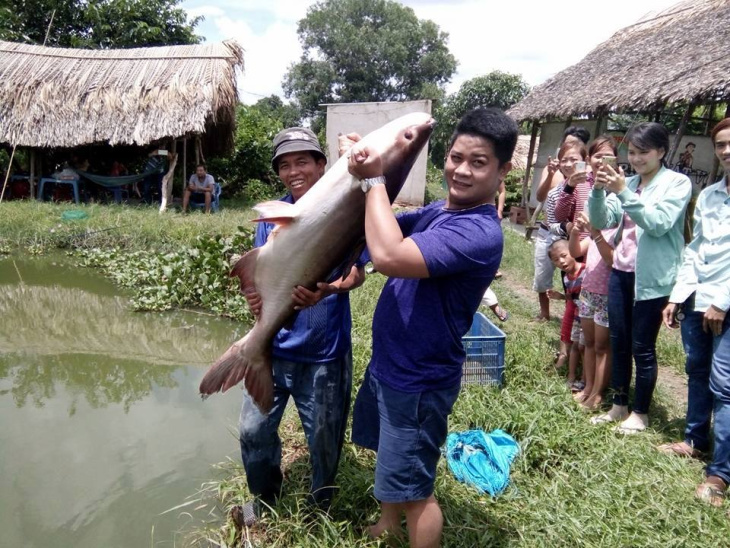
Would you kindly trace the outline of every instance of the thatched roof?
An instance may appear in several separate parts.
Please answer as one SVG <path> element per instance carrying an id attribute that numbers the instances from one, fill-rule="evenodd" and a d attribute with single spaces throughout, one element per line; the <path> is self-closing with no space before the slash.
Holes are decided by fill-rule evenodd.
<path id="1" fill-rule="evenodd" d="M 527 165 L 527 159 L 529 152 L 531 137 L 530 135 L 519 135 L 515 150 L 512 159 L 512 163 L 513 169 L 526 169 Z M 537 136 L 534 148 L 532 166 L 536 162 L 540 139 Z"/>
<path id="2" fill-rule="evenodd" d="M 225 148 L 231 140 L 237 100 L 236 67 L 243 67 L 243 50 L 233 41 L 199 45 L 140 48 L 117 50 L 91 50 L 52 48 L 0 41 L 0 142 L 35 147 L 70 147 L 100 142 L 143 145 L 168 137 L 178 137 L 212 128 L 220 148 Z"/>
<path id="3" fill-rule="evenodd" d="M 593 114 L 599 111 L 646 110 L 662 104 L 693 100 L 730 99 L 730 57 L 725 50 L 730 42 L 730 3 L 726 0 L 688 0 L 683 1 L 660 13 L 621 30 L 588 54 L 582 61 L 560 72 L 544 83 L 534 88 L 523 100 L 510 109 L 509 114 L 518 120 L 539 120 L 553 117 L 562 119 L 572 116 Z"/>

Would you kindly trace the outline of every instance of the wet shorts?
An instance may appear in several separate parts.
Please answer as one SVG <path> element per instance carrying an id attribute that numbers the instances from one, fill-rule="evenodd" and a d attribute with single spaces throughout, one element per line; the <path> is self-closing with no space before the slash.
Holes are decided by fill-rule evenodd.
<path id="1" fill-rule="evenodd" d="M 448 417 L 459 394 L 460 385 L 442 390 L 414 393 L 408 393 L 395 390 L 371 376 L 368 368 L 356 399 L 353 414 L 352 441 L 360 446 L 377 451 L 374 496 L 382 502 L 397 503 L 424 500 L 433 494 L 436 471 L 441 446 L 445 443 L 448 431 Z"/>
<path id="2" fill-rule="evenodd" d="M 596 325 L 604 327 L 609 327 L 609 322 L 607 305 L 608 301 L 608 296 L 599 294 L 584 290 L 581 290 L 580 297 L 578 304 L 579 308 L 579 314 L 581 318 L 592 319 Z"/>
<path id="3" fill-rule="evenodd" d="M 585 346 L 585 340 L 583 331 L 579 319 L 575 318 L 572 324 L 570 339 L 571 339 L 571 342 L 577 342 L 580 346 Z"/>
<path id="4" fill-rule="evenodd" d="M 535 241 L 534 250 L 534 270 L 533 291 L 541 293 L 553 288 L 553 279 L 555 268 L 548 254 L 548 249 L 553 242 L 559 238 L 553 235 L 547 230 L 541 228 Z"/>

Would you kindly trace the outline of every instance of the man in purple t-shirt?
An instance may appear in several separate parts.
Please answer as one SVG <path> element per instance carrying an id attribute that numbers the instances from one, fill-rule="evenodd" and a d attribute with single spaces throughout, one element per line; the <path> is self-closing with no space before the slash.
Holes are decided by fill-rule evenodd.
<path id="1" fill-rule="evenodd" d="M 376 270 L 390 277 L 382 292 L 374 315 L 372 357 L 355 405 L 352 438 L 355 443 L 377 451 L 374 494 L 381 502 L 381 518 L 369 531 L 374 538 L 388 532 L 401 536 L 400 515 L 405 513 L 411 548 L 439 546 L 444 519 L 433 493 L 436 467 L 447 432 L 448 416 L 458 395 L 465 353 L 460 339 L 467 333 L 483 295 L 496 273 L 502 256 L 503 238 L 494 199 L 501 181 L 509 171 L 518 133 L 517 124 L 498 109 L 476 109 L 464 115 L 453 134 L 444 168 L 449 191 L 446 201 L 433 203 L 417 211 L 394 217 L 384 184 L 381 161 L 376 152 L 355 144 L 350 153 L 350 171 L 363 180 L 362 185 L 367 194 L 365 228 L 368 249 Z"/>

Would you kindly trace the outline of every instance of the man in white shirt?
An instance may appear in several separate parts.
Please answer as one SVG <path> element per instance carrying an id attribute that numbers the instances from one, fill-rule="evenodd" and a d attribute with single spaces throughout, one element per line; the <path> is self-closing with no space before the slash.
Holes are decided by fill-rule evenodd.
<path id="1" fill-rule="evenodd" d="M 198 203 L 205 202 L 205 212 L 210 214 L 212 197 L 215 186 L 215 182 L 213 177 L 207 173 L 205 165 L 199 164 L 196 168 L 196 173 L 192 174 L 183 196 L 183 213 L 187 212 L 187 209 L 191 198 Z"/>
<path id="2" fill-rule="evenodd" d="M 687 355 L 686 368 L 688 376 L 688 403 L 685 440 L 659 447 L 665 453 L 696 457 L 710 448 L 710 424 L 713 407 L 715 412 L 713 458 L 706 471 L 707 477 L 697 488 L 697 497 L 717 506 L 721 505 L 730 479 L 730 319 L 727 312 L 730 307 L 730 161 L 730 117 L 717 124 L 711 133 L 716 155 L 725 171 L 723 179 L 702 191 L 698 199 L 694 215 L 694 238 L 684 252 L 684 259 L 667 306 L 663 311 L 664 323 L 669 327 L 676 327 L 675 316 L 680 318 L 684 349 Z"/>

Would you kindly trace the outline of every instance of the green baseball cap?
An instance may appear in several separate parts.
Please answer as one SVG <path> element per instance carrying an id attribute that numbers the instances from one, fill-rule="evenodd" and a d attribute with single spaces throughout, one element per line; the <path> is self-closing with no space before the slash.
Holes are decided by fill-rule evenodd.
<path id="1" fill-rule="evenodd" d="M 326 156 L 320 147 L 319 142 L 315 134 L 309 128 L 293 127 L 281 131 L 275 137 L 273 141 L 274 150 L 272 160 L 272 168 L 278 173 L 278 159 L 282 156 L 289 153 L 308 151 L 312 152 L 326 160 Z"/>

